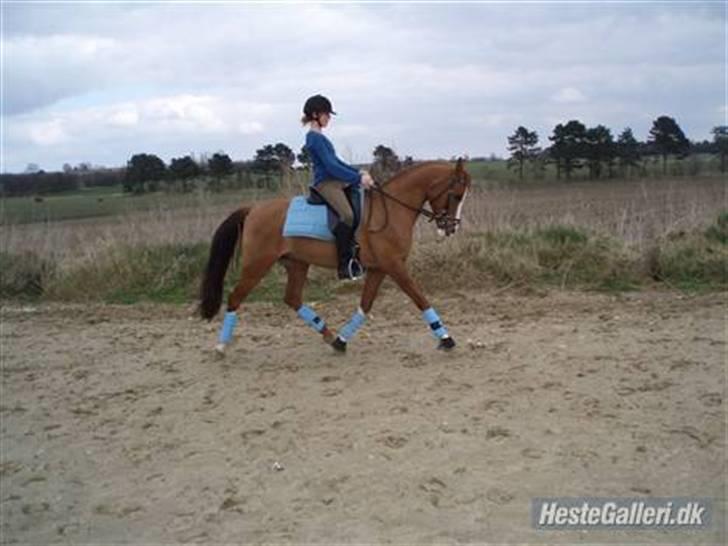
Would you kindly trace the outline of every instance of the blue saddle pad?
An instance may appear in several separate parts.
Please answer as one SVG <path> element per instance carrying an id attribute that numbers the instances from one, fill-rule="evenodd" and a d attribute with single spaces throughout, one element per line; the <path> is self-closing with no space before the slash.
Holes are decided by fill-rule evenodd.
<path id="1" fill-rule="evenodd" d="M 283 229 L 283 237 L 304 237 L 317 239 L 325 241 L 334 241 L 332 230 L 338 221 L 337 214 L 328 206 L 324 204 L 311 205 L 305 196 L 297 196 L 292 199 L 289 205 Z M 361 215 L 363 208 L 364 193 L 357 189 L 352 192 L 352 197 L 355 220 L 355 230 L 359 227 Z"/>
<path id="2" fill-rule="evenodd" d="M 283 237 L 304 237 L 313 238 L 326 241 L 333 241 L 334 237 L 328 225 L 328 207 L 324 205 L 310 205 L 305 196 L 298 196 L 291 199 L 283 229 Z"/>

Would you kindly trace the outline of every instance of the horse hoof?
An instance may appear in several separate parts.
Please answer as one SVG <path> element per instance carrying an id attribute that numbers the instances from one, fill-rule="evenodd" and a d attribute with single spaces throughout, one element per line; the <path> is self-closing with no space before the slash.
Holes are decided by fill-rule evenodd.
<path id="1" fill-rule="evenodd" d="M 345 353 L 346 352 L 347 342 L 338 337 L 337 337 L 331 345 L 334 349 L 336 351 L 341 353 Z"/>
<path id="2" fill-rule="evenodd" d="M 441 339 L 438 345 L 438 349 L 445 350 L 450 350 L 454 348 L 456 344 L 455 344 L 454 340 L 450 337 L 446 337 Z"/>
<path id="3" fill-rule="evenodd" d="M 225 356 L 225 344 L 220 343 L 216 345 L 214 350 L 217 357 L 222 358 Z"/>

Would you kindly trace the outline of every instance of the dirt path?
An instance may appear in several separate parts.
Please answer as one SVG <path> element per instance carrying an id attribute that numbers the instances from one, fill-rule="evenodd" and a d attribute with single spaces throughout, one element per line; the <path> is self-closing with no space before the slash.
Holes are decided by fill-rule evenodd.
<path id="1" fill-rule="evenodd" d="M 2 315 L 2 465 L 0 469 L 2 542 L 51 543 L 295 542 L 336 543 L 572 542 L 717 544 L 723 541 L 717 528 L 692 534 L 646 531 L 539 532 L 530 528 L 530 499 L 539 496 L 711 496 L 720 512 L 725 507 L 725 296 L 714 295 L 689 298 L 671 293 L 646 293 L 619 297 L 574 292 L 533 296 L 476 294 L 436 298 L 436 305 L 460 345 L 453 354 L 441 354 L 412 305 L 390 290 L 376 304 L 373 316 L 344 358 L 335 355 L 287 309 L 266 303 L 247 307 L 236 347 L 223 362 L 210 356 L 217 328 L 192 320 L 182 307 L 47 306 L 33 310 L 7 306 Z M 356 307 L 354 295 L 317 307 L 332 325 L 341 325 Z"/>

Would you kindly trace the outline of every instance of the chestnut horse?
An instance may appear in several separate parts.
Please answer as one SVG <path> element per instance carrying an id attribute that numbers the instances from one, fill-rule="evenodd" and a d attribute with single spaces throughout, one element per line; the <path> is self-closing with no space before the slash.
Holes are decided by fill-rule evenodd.
<path id="1" fill-rule="evenodd" d="M 221 355 L 231 340 L 240 305 L 276 262 L 281 262 L 288 272 L 284 301 L 335 350 L 344 352 L 348 343 L 365 321 L 384 278 L 388 275 L 413 300 L 442 349 L 450 349 L 456 345 L 440 318 L 407 270 L 406 263 L 413 241 L 413 228 L 419 215 L 429 217 L 447 237 L 457 230 L 463 205 L 471 180 L 460 158 L 455 165 L 447 162 L 429 162 L 411 167 L 397 174 L 385 184 L 369 190 L 358 236 L 361 263 L 367 268 L 359 308 L 348 323 L 335 335 L 313 309 L 303 304 L 303 290 L 310 265 L 337 268 L 337 257 L 334 243 L 302 237 L 283 237 L 282 232 L 290 200 L 283 198 L 262 201 L 249 208 L 241 208 L 230 215 L 216 230 L 202 284 L 199 311 L 203 318 L 211 320 L 221 307 L 224 276 L 240 239 L 242 262 L 240 278 L 227 300 L 227 308 L 216 349 Z M 432 211 L 422 208 L 427 201 Z"/>

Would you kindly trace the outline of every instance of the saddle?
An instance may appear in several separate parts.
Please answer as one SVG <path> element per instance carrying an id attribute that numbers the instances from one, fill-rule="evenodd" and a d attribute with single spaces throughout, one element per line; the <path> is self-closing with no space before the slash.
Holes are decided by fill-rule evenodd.
<path id="1" fill-rule="evenodd" d="M 298 196 L 293 198 L 290 203 L 283 228 L 283 237 L 304 237 L 333 242 L 335 238 L 333 234 L 333 230 L 340 220 L 337 213 L 314 188 L 310 188 L 310 196 Z M 343 190 L 351 205 L 354 216 L 354 230 L 357 231 L 360 225 L 364 203 L 364 193 L 361 188 L 350 186 Z"/>

